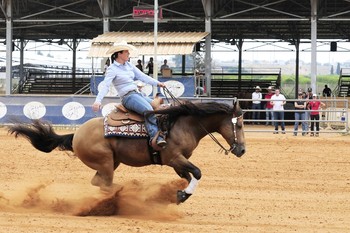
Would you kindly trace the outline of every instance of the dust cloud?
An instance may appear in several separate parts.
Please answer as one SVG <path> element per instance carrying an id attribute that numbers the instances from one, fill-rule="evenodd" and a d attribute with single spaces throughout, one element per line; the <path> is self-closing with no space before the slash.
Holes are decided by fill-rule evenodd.
<path id="1" fill-rule="evenodd" d="M 177 190 L 185 188 L 188 182 L 182 179 L 178 179 L 163 184 L 157 183 L 150 183 L 146 184 L 133 180 L 122 184 L 118 190 L 110 194 L 102 193 L 101 192 L 88 194 L 87 193 L 75 192 L 69 189 L 70 197 L 63 196 L 56 192 L 50 191 L 50 186 L 55 184 L 38 184 L 23 191 L 10 196 L 0 193 L 0 208 L 2 211 L 39 213 L 43 212 L 50 213 L 58 213 L 66 215 L 83 216 L 118 216 L 135 218 L 172 221 L 182 217 L 182 213 L 179 211 L 179 207 L 176 203 L 176 196 Z"/>

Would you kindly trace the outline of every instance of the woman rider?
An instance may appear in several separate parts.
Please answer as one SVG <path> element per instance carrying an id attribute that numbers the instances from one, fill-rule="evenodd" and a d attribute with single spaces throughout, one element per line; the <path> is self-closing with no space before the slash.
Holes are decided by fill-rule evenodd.
<path id="1" fill-rule="evenodd" d="M 100 85 L 100 90 L 93 105 L 92 104 L 93 111 L 97 112 L 101 107 L 102 100 L 109 90 L 111 83 L 116 88 L 122 100 L 122 104 L 128 109 L 143 115 L 148 111 L 152 111 L 151 100 L 150 98 L 142 95 L 138 90 L 137 86 L 134 81 L 139 80 L 152 86 L 165 87 L 165 84 L 154 79 L 140 71 L 136 66 L 129 62 L 129 52 L 136 52 L 136 48 L 134 46 L 130 45 L 125 42 L 122 42 L 115 45 L 107 51 L 107 54 L 111 54 L 111 63 L 106 72 L 104 80 Z M 158 131 L 158 130 L 155 114 L 149 114 L 145 122 L 145 125 L 148 133 L 152 141 Z M 159 147 L 164 148 L 166 145 L 166 141 L 162 136 L 158 136 L 156 142 Z"/>

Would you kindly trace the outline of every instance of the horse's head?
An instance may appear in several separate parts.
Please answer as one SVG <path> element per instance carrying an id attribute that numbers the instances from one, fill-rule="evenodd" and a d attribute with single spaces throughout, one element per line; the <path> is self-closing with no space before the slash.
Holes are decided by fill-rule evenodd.
<path id="1" fill-rule="evenodd" d="M 234 154 L 238 157 L 241 157 L 245 152 L 245 139 L 244 135 L 243 118 L 243 114 L 241 110 L 240 106 L 236 98 L 234 98 L 233 103 L 233 111 L 232 115 L 230 114 L 227 116 L 225 118 L 222 122 L 222 126 L 220 127 L 219 132 L 225 139 L 230 146 L 230 147 L 229 151 Z"/>

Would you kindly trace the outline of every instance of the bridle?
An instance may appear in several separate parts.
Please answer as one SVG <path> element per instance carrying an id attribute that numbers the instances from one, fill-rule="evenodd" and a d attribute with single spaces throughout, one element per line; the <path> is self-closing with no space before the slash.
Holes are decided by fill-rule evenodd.
<path id="1" fill-rule="evenodd" d="M 202 122 L 198 122 L 201 127 L 221 149 L 220 150 L 220 151 L 224 151 L 225 155 L 227 155 L 231 152 L 236 148 L 238 144 L 237 143 L 238 138 L 237 137 L 237 129 L 236 131 L 238 119 L 243 117 L 243 114 L 237 117 L 233 117 L 231 120 L 231 121 L 233 125 L 234 141 L 230 147 L 229 149 L 226 149 L 217 139 L 213 134 L 208 131 L 207 130 L 201 123 Z"/>
<path id="2" fill-rule="evenodd" d="M 236 131 L 238 119 L 243 117 L 244 114 L 243 113 L 239 116 L 233 117 L 231 120 L 231 121 L 233 125 L 234 141 L 230 147 L 229 149 L 226 149 L 217 139 L 212 133 L 208 131 L 200 121 L 198 123 L 202 129 L 206 132 L 207 136 L 208 134 L 212 140 L 221 148 L 220 151 L 224 151 L 225 155 L 227 155 L 231 152 L 236 148 L 238 144 L 237 143 L 238 138 L 237 137 L 237 129 Z M 182 103 L 165 87 L 163 87 L 165 96 L 168 102 L 169 102 L 168 98 L 166 94 L 166 93 L 169 94 L 169 95 L 173 101 L 179 103 L 177 104 L 182 105 Z"/>

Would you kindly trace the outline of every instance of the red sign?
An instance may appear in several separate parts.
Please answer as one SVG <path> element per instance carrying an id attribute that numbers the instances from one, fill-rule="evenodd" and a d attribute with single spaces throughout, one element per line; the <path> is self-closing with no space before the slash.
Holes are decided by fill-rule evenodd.
<path id="1" fill-rule="evenodd" d="M 154 18 L 154 8 L 148 7 L 144 7 L 136 6 L 138 7 L 133 7 L 133 18 L 137 18 L 146 19 Z M 160 7 L 158 11 L 158 18 L 160 19 L 164 18 L 162 16 L 162 8 Z"/>

